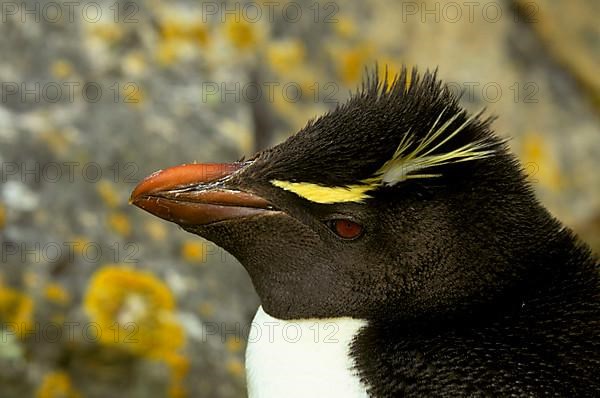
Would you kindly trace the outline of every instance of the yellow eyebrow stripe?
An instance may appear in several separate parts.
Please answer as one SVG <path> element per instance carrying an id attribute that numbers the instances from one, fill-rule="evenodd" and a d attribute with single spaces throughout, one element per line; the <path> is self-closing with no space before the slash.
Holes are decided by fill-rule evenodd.
<path id="1" fill-rule="evenodd" d="M 365 193 L 374 187 L 367 185 L 353 185 L 338 187 L 327 187 L 312 183 L 300 182 L 290 182 L 278 180 L 270 180 L 271 184 L 284 190 L 292 192 L 303 198 L 316 203 L 326 204 L 346 202 L 361 202 L 371 197 Z"/>
<path id="2" fill-rule="evenodd" d="M 471 123 L 478 118 L 481 112 L 475 114 L 468 118 L 455 130 L 448 132 L 448 128 L 461 116 L 461 112 L 449 118 L 438 127 L 446 108 L 444 108 L 426 134 L 417 141 L 415 134 L 409 131 L 402 137 L 392 158 L 387 161 L 370 177 L 347 186 L 329 187 L 307 182 L 291 182 L 279 180 L 270 180 L 271 184 L 284 190 L 292 192 L 312 202 L 325 204 L 349 202 L 361 202 L 372 197 L 366 193 L 384 186 L 393 186 L 409 179 L 438 178 L 442 174 L 423 172 L 423 170 L 443 165 L 483 159 L 494 155 L 497 150 L 495 143 L 480 139 L 461 146 L 448 152 L 436 153 L 438 149 L 462 131 Z"/>

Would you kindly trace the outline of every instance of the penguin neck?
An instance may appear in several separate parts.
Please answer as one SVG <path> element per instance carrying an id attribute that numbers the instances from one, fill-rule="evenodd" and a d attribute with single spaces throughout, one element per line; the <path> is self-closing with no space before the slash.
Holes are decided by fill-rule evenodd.
<path id="1" fill-rule="evenodd" d="M 259 397 L 264 398 L 277 397 L 342 396 L 352 398 L 367 397 L 366 388 L 359 379 L 354 362 L 351 356 L 352 344 L 356 337 L 367 324 L 365 320 L 346 317 L 319 319 L 282 320 L 272 317 L 259 307 L 251 326 L 246 354 L 246 368 L 249 397 Z"/>
<path id="2" fill-rule="evenodd" d="M 539 305 L 554 303 L 558 298 L 565 303 L 586 300 L 598 290 L 600 276 L 598 260 L 593 257 L 589 248 L 567 229 L 563 227 L 560 231 L 549 234 L 544 240 L 540 239 L 537 243 L 528 245 L 515 256 L 509 266 L 494 276 L 498 278 L 490 288 L 479 292 L 477 295 L 467 296 L 449 306 L 442 306 L 418 313 L 398 316 L 392 312 L 384 312 L 382 318 L 373 319 L 389 325 L 401 325 L 404 330 L 420 331 L 434 329 L 440 331 L 449 328 L 483 325 L 490 322 L 495 323 L 501 321 L 510 323 L 514 315 L 524 316 L 522 308 L 532 303 Z M 535 312 L 528 315 L 535 316 Z"/>
<path id="3" fill-rule="evenodd" d="M 489 304 L 459 318 L 428 320 L 370 319 L 367 326 L 357 336 L 353 344 L 356 365 L 372 396 L 456 396 L 479 395 L 506 396 L 506 386 L 515 386 L 516 395 L 531 395 L 531 391 L 538 391 L 540 395 L 587 395 L 572 393 L 578 388 L 594 390 L 594 383 L 581 383 L 582 378 L 588 377 L 595 381 L 593 370 L 586 374 L 564 371 L 566 359 L 579 369 L 591 369 L 600 363 L 600 357 L 593 348 L 600 311 L 598 296 L 600 289 L 600 264 L 583 250 L 579 253 L 572 253 L 573 257 L 566 265 L 549 263 L 549 267 L 563 268 L 547 276 L 543 283 L 534 283 L 529 290 L 519 290 L 514 297 L 505 297 L 510 303 L 499 302 L 494 305 Z"/>

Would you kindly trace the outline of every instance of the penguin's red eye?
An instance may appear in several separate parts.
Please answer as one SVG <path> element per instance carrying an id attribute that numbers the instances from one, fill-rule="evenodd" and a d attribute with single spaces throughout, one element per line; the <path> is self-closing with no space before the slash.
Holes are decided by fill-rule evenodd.
<path id="1" fill-rule="evenodd" d="M 345 219 L 336 219 L 330 221 L 330 228 L 340 237 L 344 239 L 354 239 L 358 237 L 362 232 L 362 226 L 352 221 Z"/>

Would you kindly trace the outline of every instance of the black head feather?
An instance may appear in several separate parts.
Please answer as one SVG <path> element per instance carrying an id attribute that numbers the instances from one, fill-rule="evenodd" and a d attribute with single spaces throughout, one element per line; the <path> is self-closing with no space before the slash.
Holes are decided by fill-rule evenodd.
<path id="1" fill-rule="evenodd" d="M 347 186 L 368 178 L 392 157 L 403 137 L 408 134 L 412 135 L 415 146 L 423 139 L 437 121 L 438 127 L 454 117 L 454 121 L 447 127 L 447 133 L 451 133 L 468 120 L 469 116 L 459 105 L 459 100 L 436 76 L 437 72 L 427 72 L 421 76 L 415 69 L 409 71 L 404 67 L 390 85 L 386 74 L 381 80 L 377 69 L 367 77 L 361 88 L 344 104 L 310 122 L 301 130 L 283 143 L 258 154 L 256 170 L 265 180 L 280 180 L 306 182 L 327 186 Z M 491 133 L 490 125 L 493 118 L 480 119 L 476 118 L 469 122 L 462 132 L 438 149 L 435 153 L 447 152 L 471 142 L 480 142 L 487 146 L 501 148 L 503 143 Z M 444 139 L 445 135 L 432 144 Z"/>
<path id="2" fill-rule="evenodd" d="M 421 76 L 404 69 L 391 85 L 380 82 L 377 72 L 368 78 L 362 88 L 345 104 L 311 122 L 288 140 L 255 156 L 245 168 L 228 180 L 232 188 L 246 190 L 268 199 L 283 215 L 188 229 L 215 241 L 233 253 L 248 269 L 265 307 L 272 315 L 285 318 L 341 315 L 406 319 L 456 316 L 475 311 L 511 292 L 523 290 L 561 268 L 552 264 L 566 262 L 573 252 L 564 248 L 573 245 L 573 236 L 537 202 L 516 158 L 509 153 L 504 142 L 491 131 L 490 119 L 471 118 L 459 105 L 457 98 L 430 71 Z M 483 142 L 495 151 L 492 157 L 435 166 L 436 177 L 403 181 L 393 186 L 379 186 L 366 201 L 319 204 L 273 185 L 272 180 L 311 183 L 326 187 L 348 186 L 369 177 L 392 157 L 403 137 L 412 133 L 415 145 L 427 135 L 438 118 L 440 124 L 453 119 L 448 132 L 466 123 L 465 129 L 435 151 L 443 154 L 472 142 Z M 351 242 L 341 240 L 329 228 L 330 219 L 351 219 L 365 227 L 361 237 Z"/>
<path id="3" fill-rule="evenodd" d="M 360 375 L 373 396 L 600 396 L 600 386 L 596 377 L 600 369 L 600 275 L 597 261 L 586 246 L 538 203 L 517 160 L 491 130 L 490 119 L 472 118 L 462 131 L 435 151 L 443 154 L 477 141 L 494 150 L 493 156 L 435 166 L 436 177 L 407 180 L 392 186 L 379 186 L 367 201 L 319 204 L 273 185 L 272 180 L 310 183 L 325 187 L 349 186 L 370 177 L 391 158 L 407 133 L 414 137 L 414 146 L 424 139 L 439 117 L 441 123 L 453 120 L 447 131 L 454 131 L 470 119 L 453 94 L 429 72 L 421 76 L 403 70 L 390 86 L 380 81 L 376 71 L 347 103 L 316 119 L 286 141 L 253 157 L 246 167 L 226 181 L 231 188 L 254 193 L 268 199 L 279 212 L 272 215 L 185 228 L 216 242 L 236 256 L 248 271 L 266 312 L 280 319 L 351 317 L 367 319 L 370 323 L 355 340 L 352 352 Z M 342 240 L 329 227 L 329 220 L 343 218 L 363 225 L 363 234 L 355 240 Z"/>
<path id="4" fill-rule="evenodd" d="M 264 151 L 243 164 L 229 165 L 223 177 L 166 193 L 174 196 L 164 198 L 155 193 L 145 198 L 164 219 L 185 221 L 184 229 L 210 239 L 236 256 L 248 271 L 265 311 L 278 319 L 355 317 L 366 320 L 367 326 L 359 331 L 351 350 L 358 372 L 372 396 L 600 396 L 600 276 L 598 263 L 584 243 L 545 210 L 536 199 L 516 158 L 491 130 L 490 119 L 471 117 L 459 106 L 457 98 L 429 71 L 422 76 L 404 69 L 391 85 L 380 81 L 376 71 L 345 104 L 315 120 L 279 146 Z M 410 159 L 426 160 L 429 154 L 441 162 L 427 163 L 426 174 L 414 175 L 414 168 L 399 169 L 388 165 L 414 166 Z M 339 221 L 358 228 L 362 233 L 349 236 L 335 228 Z M 347 200 L 346 192 L 360 192 L 364 186 L 370 187 L 366 198 Z M 165 175 L 145 182 L 146 190 L 164 184 Z M 476 146 L 475 156 L 457 157 L 455 152 Z M 191 177 L 175 167 L 174 178 L 179 184 Z M 205 217 L 210 213 L 231 215 L 221 218 Z M 386 177 L 371 185 L 375 174 Z M 335 200 L 319 200 L 334 192 Z M 357 190 L 343 188 L 365 183 Z"/>

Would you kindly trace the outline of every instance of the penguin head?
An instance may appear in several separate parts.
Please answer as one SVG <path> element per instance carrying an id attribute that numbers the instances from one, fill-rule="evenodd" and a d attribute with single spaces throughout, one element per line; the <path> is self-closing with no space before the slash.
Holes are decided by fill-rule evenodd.
<path id="1" fill-rule="evenodd" d="M 210 240 L 233 254 L 247 270 L 266 312 L 279 319 L 320 318 L 347 316 L 366 319 L 391 317 L 406 318 L 447 313 L 468 308 L 497 298 L 526 278 L 535 260 L 530 251 L 557 225 L 536 202 L 514 157 L 508 153 L 504 142 L 491 133 L 490 120 L 466 113 L 459 105 L 456 97 L 430 72 L 421 75 L 403 70 L 392 84 L 381 83 L 376 73 L 343 105 L 314 120 L 283 143 L 258 153 L 250 160 L 228 164 L 190 164 L 159 171 L 140 183 L 132 195 L 132 203 L 189 231 Z"/>

